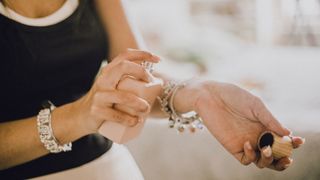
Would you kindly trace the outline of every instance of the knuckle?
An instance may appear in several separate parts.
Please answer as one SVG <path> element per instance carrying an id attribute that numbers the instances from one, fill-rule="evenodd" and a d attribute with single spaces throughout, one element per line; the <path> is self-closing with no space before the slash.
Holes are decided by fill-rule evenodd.
<path id="1" fill-rule="evenodd" d="M 110 89 L 111 88 L 113 83 L 114 83 L 114 80 L 108 77 L 103 77 L 105 76 L 101 77 L 102 76 L 98 77 L 97 81 L 96 79 L 95 86 L 96 86 L 98 90 Z"/>
<path id="2" fill-rule="evenodd" d="M 119 114 L 115 114 L 115 112 L 112 116 L 112 119 L 117 122 L 122 122 L 124 118 L 123 117 L 123 116 Z"/>
<path id="3" fill-rule="evenodd" d="M 139 108 L 141 112 L 148 112 L 150 110 L 150 106 L 146 104 L 142 104 L 144 105 L 140 105 Z"/>
<path id="4" fill-rule="evenodd" d="M 137 97 L 131 97 L 131 99 L 129 99 L 132 104 L 137 108 L 135 109 L 141 112 L 147 112 L 149 109 L 150 108 L 148 104 L 143 101 L 142 99 L 138 99 Z"/>
<path id="5" fill-rule="evenodd" d="M 93 96 L 93 101 L 96 102 L 100 100 L 101 99 L 102 99 L 103 94 L 99 92 L 96 92 Z"/>
<path id="6" fill-rule="evenodd" d="M 128 68 L 129 64 L 127 60 L 123 60 L 125 61 L 122 61 L 118 64 L 119 68 L 119 69 L 124 70 L 126 70 Z"/>
<path id="7" fill-rule="evenodd" d="M 95 105 L 92 105 L 89 110 L 91 114 L 96 115 L 101 114 L 100 108 Z"/>

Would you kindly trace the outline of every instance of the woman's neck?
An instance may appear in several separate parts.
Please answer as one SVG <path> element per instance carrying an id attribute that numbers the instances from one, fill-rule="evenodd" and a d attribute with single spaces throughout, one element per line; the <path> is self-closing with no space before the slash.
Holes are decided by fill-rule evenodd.
<path id="1" fill-rule="evenodd" d="M 62 7 L 66 0 L 3 0 L 4 5 L 15 11 L 17 13 L 23 16 L 31 18 L 39 18 L 48 16 L 52 14 L 60 8 Z"/>

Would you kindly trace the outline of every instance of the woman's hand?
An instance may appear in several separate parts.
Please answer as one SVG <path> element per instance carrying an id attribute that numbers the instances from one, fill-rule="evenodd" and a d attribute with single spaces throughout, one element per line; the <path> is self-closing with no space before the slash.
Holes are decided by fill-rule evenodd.
<path id="1" fill-rule="evenodd" d="M 117 90 L 117 85 L 122 78 L 129 75 L 140 81 L 149 82 L 150 78 L 150 75 L 139 63 L 143 61 L 148 61 L 154 63 L 158 63 L 159 58 L 147 52 L 136 50 L 128 50 L 128 51 L 118 56 L 109 64 L 103 68 L 101 73 L 97 78 L 91 89 L 84 97 L 73 103 L 71 109 L 75 117 L 74 118 L 79 120 L 81 128 L 83 128 L 86 134 L 98 132 L 97 131 L 103 121 L 114 121 L 129 126 L 133 126 L 137 124 L 140 116 L 144 115 L 150 111 L 150 106 L 147 101 L 133 94 L 126 91 Z M 116 110 L 114 107 L 116 105 L 126 105 L 128 112 Z"/>
<path id="2" fill-rule="evenodd" d="M 288 158 L 283 158 L 276 161 L 273 160 L 271 149 L 266 147 L 260 153 L 257 149 L 257 141 L 259 136 L 263 131 L 268 130 L 272 131 L 281 136 L 289 135 L 290 131 L 282 126 L 268 110 L 260 99 L 246 91 L 234 85 L 210 81 L 205 82 L 189 84 L 186 88 L 181 90 L 177 94 L 175 101 L 175 105 L 178 110 L 183 112 L 190 109 L 191 104 L 192 108 L 197 111 L 204 121 L 205 125 L 221 144 L 240 162 L 244 165 L 248 165 L 253 162 L 260 168 L 268 167 L 277 170 L 284 170 L 292 163 L 292 159 Z M 304 142 L 301 137 L 293 137 L 293 146 L 296 148 Z M 192 97 L 186 100 L 185 96 Z"/>

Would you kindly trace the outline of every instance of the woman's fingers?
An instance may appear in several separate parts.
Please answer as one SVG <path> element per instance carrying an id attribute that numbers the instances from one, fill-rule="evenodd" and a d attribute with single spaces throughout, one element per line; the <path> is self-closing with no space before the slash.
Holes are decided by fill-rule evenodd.
<path id="1" fill-rule="evenodd" d="M 119 104 L 115 104 L 114 107 L 115 110 L 118 110 L 126 113 L 132 116 L 134 116 L 143 117 L 147 115 L 147 112 L 143 112 L 135 110 L 134 109 L 129 107 L 125 105 Z"/>
<path id="2" fill-rule="evenodd" d="M 132 62 L 125 60 L 112 67 L 107 65 L 103 68 L 102 73 L 97 80 L 96 83 L 98 87 L 99 88 L 103 90 L 115 90 L 119 82 L 123 77 L 127 76 L 131 76 L 139 80 L 141 80 L 148 83 L 152 80 L 149 73 L 142 66 Z"/>
<path id="3" fill-rule="evenodd" d="M 158 63 L 160 60 L 161 59 L 157 56 L 152 54 L 152 53 L 145 51 L 134 49 L 128 49 L 127 51 L 117 56 L 113 61 L 118 62 L 124 59 L 131 61 L 138 62 L 146 61 L 154 63 Z"/>
<path id="4" fill-rule="evenodd" d="M 256 154 L 251 145 L 249 141 L 247 141 L 246 143 L 245 141 L 244 148 L 244 153 L 242 155 L 240 162 L 244 165 L 248 165 L 255 161 L 256 161 Z"/>
<path id="5" fill-rule="evenodd" d="M 294 148 L 298 148 L 299 147 L 305 143 L 305 139 L 300 137 L 292 136 L 291 139 L 292 139 L 292 143 Z"/>
<path id="6" fill-rule="evenodd" d="M 263 168 L 268 167 L 272 164 L 273 160 L 272 151 L 270 146 L 267 146 L 263 148 L 262 149 L 260 153 L 260 157 L 256 163 L 256 166 L 260 168 Z"/>
<path id="7" fill-rule="evenodd" d="M 124 105 L 129 108 L 130 111 L 126 113 L 128 113 L 136 116 L 148 113 L 150 111 L 150 107 L 149 103 L 145 100 L 137 96 L 132 93 L 127 92 L 118 90 L 113 90 L 109 91 L 102 91 L 95 94 L 94 100 L 97 104 L 99 106 L 102 108 L 109 108 L 113 105 L 111 104 L 117 104 Z"/>
<path id="8" fill-rule="evenodd" d="M 287 128 L 283 127 L 280 123 L 272 114 L 267 108 L 262 101 L 258 98 L 257 97 L 255 104 L 254 102 L 254 107 L 251 108 L 255 109 L 253 111 L 255 117 L 265 126 L 270 130 L 276 133 L 281 136 L 285 136 L 290 134 L 290 132 Z"/>
<path id="9" fill-rule="evenodd" d="M 282 171 L 286 169 L 292 165 L 293 161 L 294 160 L 288 157 L 284 157 L 286 158 L 282 158 L 274 162 L 273 163 L 273 164 L 268 167 L 268 168 L 279 171 Z"/>
<path id="10" fill-rule="evenodd" d="M 99 119 L 104 120 L 116 122 L 122 124 L 126 126 L 130 126 L 131 127 L 136 125 L 139 121 L 139 117 L 133 116 L 130 115 L 120 111 L 115 110 L 111 108 L 104 108 L 94 107 L 92 111 Z"/>
<path id="11" fill-rule="evenodd" d="M 159 62 L 160 58 L 148 52 L 139 50 L 135 50 L 131 49 L 117 56 L 110 64 L 106 66 L 102 69 L 102 73 L 98 79 L 97 80 L 98 87 L 101 87 L 105 90 L 111 90 L 116 89 L 116 87 L 119 82 L 123 77 L 130 76 L 138 80 L 140 80 L 148 83 L 152 81 L 152 77 L 150 73 L 143 67 L 139 64 L 139 62 L 146 61 L 150 62 L 155 63 Z"/>
<path id="12" fill-rule="evenodd" d="M 90 126 L 92 123 L 97 130 L 103 121 L 113 121 L 129 126 L 135 126 L 144 114 L 145 116 L 150 110 L 150 106 L 148 102 L 137 96 L 132 91 L 124 92 L 120 91 L 117 87 L 123 78 L 130 78 L 148 83 L 152 81 L 152 75 L 143 67 L 138 63 L 145 61 L 153 63 L 159 62 L 160 58 L 148 52 L 139 50 L 133 50 L 131 49 L 119 55 L 108 65 L 102 68 L 101 72 L 97 78 L 94 85 L 89 92 L 83 99 L 82 106 L 86 106 L 87 111 L 85 112 L 89 116 L 88 123 L 92 119 Z"/>
<path id="13" fill-rule="evenodd" d="M 288 157 L 282 158 L 279 160 L 274 160 L 272 155 L 272 151 L 270 146 L 265 147 L 261 150 L 259 159 L 257 159 L 257 156 L 249 141 L 246 141 L 244 145 L 244 151 L 243 153 L 239 153 L 236 157 L 243 165 L 248 165 L 254 162 L 258 168 L 268 168 L 273 169 L 278 171 L 282 171 L 286 169 L 291 165 L 293 161 L 292 159 Z"/>
<path id="14" fill-rule="evenodd" d="M 122 61 L 113 68 L 111 72 L 110 77 L 114 78 L 119 81 L 123 76 L 128 75 L 132 76 L 137 79 L 140 80 L 147 82 L 151 82 L 150 75 L 145 68 L 138 64 L 125 60 L 126 61 Z"/>

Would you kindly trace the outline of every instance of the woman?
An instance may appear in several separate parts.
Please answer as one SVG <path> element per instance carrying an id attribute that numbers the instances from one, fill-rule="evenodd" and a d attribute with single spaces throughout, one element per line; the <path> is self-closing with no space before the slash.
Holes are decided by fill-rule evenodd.
<path id="1" fill-rule="evenodd" d="M 78 178 L 87 179 L 144 179 L 133 159 L 124 146 L 115 144 L 98 134 L 98 129 L 104 121 L 114 121 L 127 126 L 134 126 L 139 122 L 139 118 L 148 114 L 152 107 L 152 114 L 168 115 L 161 112 L 159 102 L 151 107 L 146 101 L 133 93 L 117 90 L 116 86 L 124 75 L 130 75 L 142 82 L 149 82 L 151 75 L 139 64 L 145 60 L 156 64 L 160 58 L 145 51 L 127 49 L 140 47 L 129 25 L 120 1 L 106 0 L 87 1 L 83 0 L 28 0 L 2 0 L 0 7 L 0 24 L 1 80 L 4 85 L 1 89 L 0 136 L 0 178 L 18 179 L 40 177 L 51 179 L 63 178 L 68 179 Z M 285 170 L 293 161 L 289 158 L 283 158 L 277 161 L 273 160 L 270 147 L 265 147 L 260 153 L 256 148 L 256 140 L 259 134 L 266 129 L 271 130 L 280 135 L 289 135 L 289 130 L 280 125 L 259 99 L 247 92 L 233 85 L 210 81 L 193 80 L 176 89 L 173 105 L 177 112 L 188 112 L 194 110 L 204 119 L 209 130 L 228 151 L 243 164 L 247 165 L 253 162 L 260 168 L 268 167 L 277 170 Z M 46 125 L 41 123 L 41 117 L 50 122 L 51 132 L 44 129 L 54 146 L 50 146 L 36 129 Z M 44 100 L 49 100 L 57 106 L 54 110 L 52 105 L 44 107 L 50 111 L 45 111 L 41 105 Z M 299 137 L 292 137 L 294 146 L 298 147 L 304 141 Z M 95 79 L 102 61 L 108 58 L 109 64 L 102 69 Z M 114 107 L 119 105 L 127 108 L 121 111 Z M 154 75 L 167 81 L 163 76 L 154 73 Z M 72 149 L 69 142 L 73 144 Z"/>

